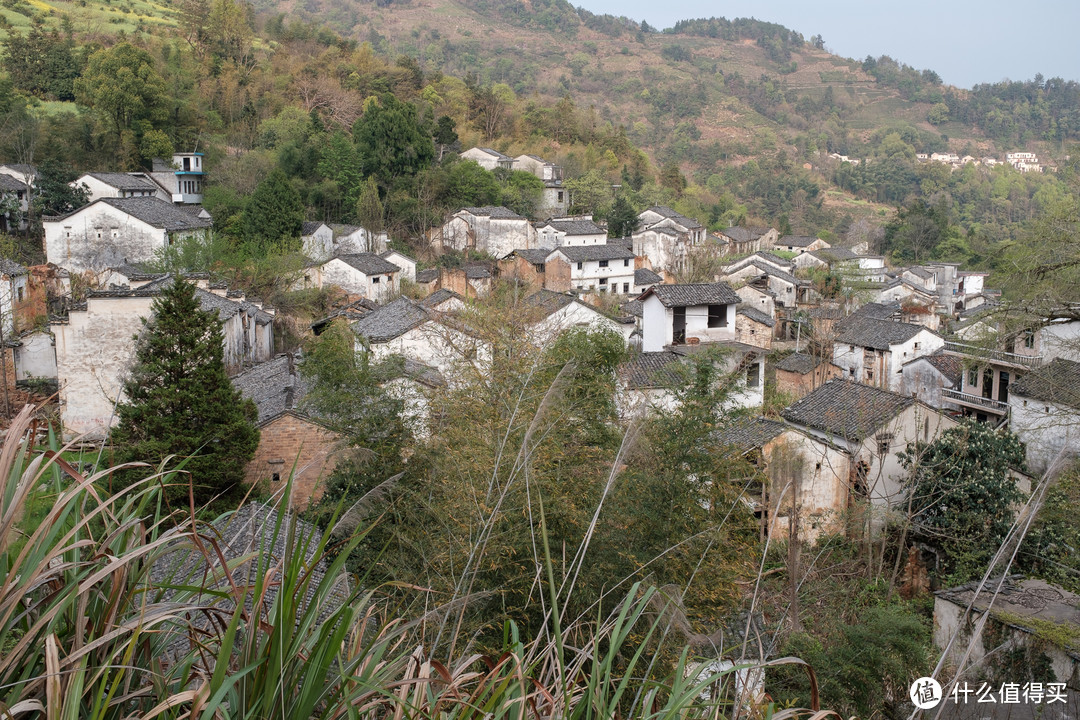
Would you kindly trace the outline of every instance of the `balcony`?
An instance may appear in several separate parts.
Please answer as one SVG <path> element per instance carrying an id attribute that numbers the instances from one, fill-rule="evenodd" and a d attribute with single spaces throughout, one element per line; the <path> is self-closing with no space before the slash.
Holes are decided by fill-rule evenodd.
<path id="1" fill-rule="evenodd" d="M 946 341 L 945 350 L 954 353 L 995 362 L 1029 368 L 1040 368 L 1044 363 L 1043 356 L 1030 356 L 1017 354 L 970 344 Z"/>
<path id="2" fill-rule="evenodd" d="M 1008 403 L 997 400 L 950 389 L 942 389 L 942 394 L 944 398 L 951 399 L 968 406 L 975 407 L 988 410 L 995 413 L 1002 414 L 1007 413 L 1008 409 Z"/>

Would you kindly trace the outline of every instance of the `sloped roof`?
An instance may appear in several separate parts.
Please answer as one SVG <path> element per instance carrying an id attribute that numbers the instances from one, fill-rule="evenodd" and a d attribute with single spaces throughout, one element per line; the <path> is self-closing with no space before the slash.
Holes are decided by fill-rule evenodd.
<path id="1" fill-rule="evenodd" d="M 806 247 L 820 240 L 820 238 L 813 236 L 806 236 L 786 235 L 779 238 L 777 244 L 780 245 L 795 247 Z"/>
<path id="2" fill-rule="evenodd" d="M 663 278 L 658 274 L 652 270 L 647 268 L 641 268 L 634 271 L 634 284 L 639 286 L 644 285 L 663 283 Z"/>
<path id="3" fill-rule="evenodd" d="M 439 268 L 430 268 L 428 269 L 418 271 L 416 275 L 416 283 L 427 283 L 436 281 L 439 277 Z"/>
<path id="4" fill-rule="evenodd" d="M 756 258 L 751 260 L 748 264 L 753 266 L 767 275 L 778 278 L 793 285 L 800 286 L 806 286 L 811 285 L 809 281 L 801 279 L 760 259 Z"/>
<path id="5" fill-rule="evenodd" d="M 606 231 L 590 219 L 550 219 L 545 222 L 538 225 L 539 227 L 550 226 L 560 232 L 562 232 L 569 236 L 584 235 L 606 235 Z"/>
<path id="6" fill-rule="evenodd" d="M 253 400 L 258 410 L 257 423 L 262 424 L 278 417 L 287 411 L 296 409 L 308 390 L 297 368 L 297 359 L 289 354 L 282 354 L 270 360 L 259 364 L 233 377 L 232 384 L 245 398 Z"/>
<path id="7" fill-rule="evenodd" d="M 498 151 L 491 148 L 485 147 L 480 147 L 478 146 L 471 149 L 478 150 L 485 153 L 493 156 L 500 159 L 513 159 L 508 156 Z"/>
<path id="8" fill-rule="evenodd" d="M 97 203 L 105 203 L 149 225 L 169 231 L 192 230 L 212 227 L 212 222 L 187 213 L 171 203 L 156 197 L 134 197 L 132 198 L 102 198 L 88 206 L 78 209 L 64 217 L 80 212 Z"/>
<path id="9" fill-rule="evenodd" d="M 623 312 L 632 317 L 636 317 L 641 318 L 643 315 L 643 307 L 641 301 L 636 299 L 623 303 L 620 307 Z"/>
<path id="10" fill-rule="evenodd" d="M 1029 373 L 1010 386 L 1010 390 L 1013 394 L 1047 402 L 1050 402 L 1074 408 L 1080 408 L 1080 363 L 1058 357 L 1041 368 Z"/>
<path id="11" fill-rule="evenodd" d="M 319 221 L 306 221 L 302 223 L 301 236 L 309 236 L 315 233 L 322 226 L 326 225 L 326 223 Z"/>
<path id="12" fill-rule="evenodd" d="M 562 246 L 551 252 L 560 252 L 572 262 L 627 259 L 627 260 L 635 258 L 633 251 L 619 245 L 607 244 L 596 244 L 598 245 L 575 246 Z"/>
<path id="13" fill-rule="evenodd" d="M 343 262 L 366 275 L 389 274 L 402 271 L 400 267 L 372 252 L 339 255 L 334 258 Z"/>
<path id="14" fill-rule="evenodd" d="M 759 448 L 788 429 L 784 423 L 762 417 L 738 419 L 713 433 L 713 439 L 718 446 L 735 448 L 738 452 L 743 453 Z"/>
<path id="15" fill-rule="evenodd" d="M 428 311 L 417 303 L 407 298 L 402 297 L 365 315 L 351 325 L 356 334 L 362 336 L 375 343 L 386 342 L 400 336 L 430 319 Z"/>
<path id="16" fill-rule="evenodd" d="M 963 370 L 963 361 L 961 356 L 945 352 L 941 348 L 932 354 L 913 359 L 904 365 L 922 361 L 927 362 L 951 382 L 953 387 L 958 387 L 961 382 Z"/>
<path id="17" fill-rule="evenodd" d="M 626 236 L 618 238 L 608 238 L 606 244 L 611 245 L 618 245 L 632 251 L 633 245 L 633 236 Z"/>
<path id="18" fill-rule="evenodd" d="M 897 302 L 885 303 L 871 302 L 863 305 L 856 310 L 843 320 L 843 322 L 854 321 L 860 318 L 867 318 L 888 319 L 900 312 L 900 304 Z"/>
<path id="19" fill-rule="evenodd" d="M 419 301 L 421 306 L 428 309 L 433 309 L 438 305 L 448 300 L 455 298 L 463 300 L 462 296 L 455 292 L 446 288 L 441 288 Z"/>
<path id="20" fill-rule="evenodd" d="M 682 356 L 670 351 L 661 351 L 657 352 L 641 352 L 628 361 L 621 364 L 618 369 L 619 375 L 628 387 L 645 389 L 650 388 L 666 388 L 675 386 L 684 382 L 684 376 L 671 364 L 682 362 Z"/>
<path id="21" fill-rule="evenodd" d="M 415 259 L 402 252 L 395 250 L 388 250 L 378 254 L 380 258 L 393 262 L 390 258 L 396 255 L 401 257 L 415 264 Z"/>
<path id="22" fill-rule="evenodd" d="M 853 441 L 860 441 L 871 435 L 909 406 L 916 400 L 886 390 L 845 380 L 834 379 L 821 386 L 782 412 L 782 416 L 785 420 Z"/>
<path id="23" fill-rule="evenodd" d="M 756 240 L 770 231 L 773 228 L 746 227 L 736 226 L 732 226 L 723 231 L 723 235 L 737 242 L 748 242 Z"/>
<path id="24" fill-rule="evenodd" d="M 795 373 L 801 375 L 805 375 L 811 372 L 817 367 L 826 362 L 824 359 L 801 353 L 792 353 L 776 364 L 776 370 Z"/>
<path id="25" fill-rule="evenodd" d="M 901 271 L 904 272 L 910 273 L 925 280 L 936 277 L 934 273 L 920 266 L 914 266 Z"/>
<path id="26" fill-rule="evenodd" d="M 692 218 L 687 217 L 667 206 L 651 206 L 645 212 L 653 212 L 662 216 L 662 217 L 674 220 L 688 229 L 694 229 L 703 227 L 700 222 Z"/>
<path id="27" fill-rule="evenodd" d="M 882 350 L 888 350 L 890 346 L 900 344 L 909 340 L 921 331 L 934 332 L 929 330 L 923 325 L 869 317 L 854 319 L 850 317 L 843 322 L 834 342 Z"/>
<path id="28" fill-rule="evenodd" d="M 482 279 L 491 278 L 492 274 L 491 270 L 488 266 L 480 264 L 471 264 L 465 266 L 462 268 L 467 279 Z"/>
<path id="29" fill-rule="evenodd" d="M 752 307 L 745 306 L 738 308 L 737 313 L 746 317 L 758 323 L 771 327 L 775 327 L 775 320 L 764 312 Z"/>
<path id="30" fill-rule="evenodd" d="M 312 323 L 311 327 L 316 334 L 320 333 L 322 328 L 338 318 L 343 318 L 349 321 L 357 320 L 370 312 L 379 308 L 378 304 L 366 298 L 360 298 L 355 301 L 330 313 L 330 314 Z"/>
<path id="31" fill-rule="evenodd" d="M 15 277 L 28 274 L 28 269 L 19 263 L 7 258 L 0 258 L 0 274 L 9 277 Z"/>
<path id="32" fill-rule="evenodd" d="M 545 316 L 550 315 L 559 310 L 579 300 L 574 294 L 557 292 L 545 289 L 541 289 L 525 298 L 523 302 L 525 306 L 542 310 Z"/>
<path id="33" fill-rule="evenodd" d="M 547 249 L 515 249 L 509 255 L 516 255 L 535 265 L 543 264 L 552 251 Z"/>
<path id="34" fill-rule="evenodd" d="M 2 167 L 7 168 L 24 175 L 25 176 L 33 176 L 37 174 L 37 167 L 32 165 L 23 163 L 10 163 L 2 165 Z"/>
<path id="35" fill-rule="evenodd" d="M 486 216 L 501 219 L 526 219 L 511 210 L 501 206 L 484 206 L 482 207 L 464 207 L 462 210 L 476 216 Z"/>
<path id="36" fill-rule="evenodd" d="M 5 173 L 0 173 L 0 191 L 5 192 L 26 192 L 29 188 L 24 182 L 12 176 Z"/>
<path id="37" fill-rule="evenodd" d="M 720 282 L 705 284 L 669 284 L 655 285 L 643 293 L 639 299 L 643 300 L 651 294 L 655 295 L 665 307 L 680 307 L 719 304 L 738 304 L 742 300 L 727 283 Z"/>
<path id="38" fill-rule="evenodd" d="M 159 188 L 156 184 L 144 178 L 124 173 L 102 172 L 91 172 L 86 175 L 117 189 L 123 191 L 155 191 Z"/>
<path id="39" fill-rule="evenodd" d="M 830 247 L 811 251 L 809 254 L 827 263 L 842 262 L 856 260 L 859 256 L 847 248 L 839 247 Z"/>

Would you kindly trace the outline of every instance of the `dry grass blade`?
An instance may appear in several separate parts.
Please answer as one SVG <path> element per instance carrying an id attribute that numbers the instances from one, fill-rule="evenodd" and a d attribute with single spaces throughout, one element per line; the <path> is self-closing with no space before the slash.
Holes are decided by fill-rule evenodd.
<path id="1" fill-rule="evenodd" d="M 336 537 L 341 537 L 355 533 L 363 521 L 371 515 L 373 505 L 385 498 L 405 474 L 404 471 L 389 478 L 367 492 L 343 514 L 330 533 Z"/>

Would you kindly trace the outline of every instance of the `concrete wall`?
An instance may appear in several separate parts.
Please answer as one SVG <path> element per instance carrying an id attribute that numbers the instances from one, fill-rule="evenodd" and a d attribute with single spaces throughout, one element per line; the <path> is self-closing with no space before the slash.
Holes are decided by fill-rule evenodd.
<path id="1" fill-rule="evenodd" d="M 254 456 L 245 468 L 245 481 L 250 484 L 267 482 L 271 492 L 279 492 L 285 487 L 291 475 L 293 479 L 291 502 L 293 509 L 302 510 L 311 502 L 318 500 L 323 491 L 322 483 L 330 474 L 336 465 L 340 439 L 339 435 L 309 420 L 290 413 L 286 413 L 260 426 L 260 440 Z"/>
<path id="2" fill-rule="evenodd" d="M 43 222 L 47 261 L 73 272 L 81 272 L 87 270 L 100 270 L 128 263 L 139 263 L 153 260 L 156 253 L 165 248 L 170 240 L 168 233 L 131 217 L 104 203 L 97 203 L 86 207 L 61 220 Z M 205 231 L 199 230 L 188 233 L 174 233 L 171 239 L 176 242 L 187 235 L 204 235 Z"/>
<path id="3" fill-rule="evenodd" d="M 938 370 L 925 359 L 920 359 L 902 366 L 902 394 L 913 396 L 930 406 L 940 410 L 959 411 L 959 405 L 943 397 L 942 389 L 946 388 L 960 390 L 959 386 L 954 388 L 951 382 Z"/>
<path id="4" fill-rule="evenodd" d="M 734 290 L 746 304 L 774 318 L 775 318 L 775 304 L 773 299 L 769 294 L 745 284 Z"/>
<path id="5" fill-rule="evenodd" d="M 765 499 L 770 519 L 769 532 L 777 536 L 788 536 L 793 502 L 799 515 L 799 537 L 804 540 L 812 540 L 822 534 L 839 530 L 842 516 L 850 501 L 850 456 L 841 449 L 806 434 L 793 430 L 786 430 L 762 447 L 762 456 L 770 485 Z"/>
<path id="6" fill-rule="evenodd" d="M 902 366 L 911 360 L 931 354 L 945 345 L 943 338 L 928 331 L 921 331 L 903 343 L 890 346 L 890 350 L 877 350 L 835 341 L 833 348 L 833 362 L 843 370 L 843 377 L 899 393 L 904 392 L 905 384 Z"/>
<path id="7" fill-rule="evenodd" d="M 530 330 L 530 340 L 539 347 L 543 347 L 551 343 L 560 333 L 573 328 L 583 328 L 593 331 L 610 331 L 618 334 L 626 340 L 629 332 L 624 332 L 624 326 L 581 302 L 573 302 L 558 310 L 537 323 Z"/>
<path id="8" fill-rule="evenodd" d="M 1055 403 L 1025 397 L 1011 392 L 1008 401 L 1010 413 L 1010 428 L 1025 445 L 1028 471 L 1036 475 L 1044 473 L 1060 455 L 1066 464 L 1080 453 L 1080 410 Z"/>
<path id="9" fill-rule="evenodd" d="M 327 225 L 323 224 L 313 234 L 302 237 L 302 251 L 305 256 L 314 260 L 319 261 L 327 259 L 334 255 L 334 245 L 333 232 Z"/>
<path id="10" fill-rule="evenodd" d="M 415 360 L 436 369 L 450 380 L 463 370 L 483 371 L 490 366 L 491 350 L 484 343 L 442 323 L 428 321 L 385 343 L 372 343 L 370 350 L 376 359 L 381 360 L 396 355 Z"/>
<path id="11" fill-rule="evenodd" d="M 800 399 L 822 385 L 829 380 L 841 376 L 842 372 L 840 368 L 830 362 L 824 362 L 809 373 L 803 375 L 793 372 L 776 370 L 775 379 L 777 392 L 793 395 L 796 399 Z"/>
<path id="12" fill-rule="evenodd" d="M 672 315 L 671 310 L 665 307 L 655 295 L 650 295 L 643 303 L 642 330 L 643 339 L 642 348 L 644 352 L 655 352 L 663 350 L 666 345 L 670 345 L 673 341 Z"/>
<path id="13" fill-rule="evenodd" d="M 416 274 L 416 261 L 409 257 L 395 251 L 391 251 L 384 259 L 398 266 L 401 270 L 400 277 L 411 282 L 415 282 Z"/>
<path id="14" fill-rule="evenodd" d="M 350 294 L 359 295 L 379 303 L 385 303 L 400 292 L 400 273 L 382 274 L 369 276 L 338 258 L 334 258 L 321 266 L 321 285 L 336 285 Z"/>
<path id="15" fill-rule="evenodd" d="M 57 379 L 56 353 L 53 336 L 47 332 L 39 331 L 20 338 L 21 345 L 13 349 L 16 381 L 23 381 L 38 378 Z"/>

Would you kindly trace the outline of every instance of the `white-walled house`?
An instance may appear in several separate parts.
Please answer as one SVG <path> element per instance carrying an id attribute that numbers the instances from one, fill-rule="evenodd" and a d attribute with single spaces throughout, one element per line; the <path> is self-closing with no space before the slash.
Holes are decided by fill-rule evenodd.
<path id="1" fill-rule="evenodd" d="M 7 232 L 13 232 L 17 230 L 25 230 L 27 226 L 26 216 L 29 209 L 29 201 L 32 190 L 30 186 L 18 178 L 6 173 L 0 173 L 0 198 L 7 200 L 14 200 L 18 205 L 18 213 L 6 212 L 0 216 L 0 230 Z"/>
<path id="2" fill-rule="evenodd" d="M 150 262 L 166 248 L 188 237 L 204 237 L 211 226 L 210 222 L 156 197 L 135 197 L 131 198 L 103 198 L 63 216 L 43 218 L 45 252 L 48 261 L 71 272 L 98 271 L 124 264 Z"/>
<path id="3" fill-rule="evenodd" d="M 500 168 L 508 170 L 513 169 L 514 162 L 513 158 L 493 149 L 484 147 L 474 147 L 460 153 L 459 157 L 464 160 L 470 160 L 476 163 L 486 170 L 491 171 Z"/>
<path id="4" fill-rule="evenodd" d="M 449 218 L 443 226 L 434 229 L 429 236 L 433 248 L 439 251 L 453 250 L 458 251 L 474 250 L 498 258 L 503 258 L 515 249 L 533 249 L 537 247 L 537 231 L 529 220 L 504 207 L 497 206 L 465 207 Z"/>
<path id="5" fill-rule="evenodd" d="M 399 356 L 435 369 L 452 385 L 461 373 L 484 373 L 490 365 L 491 350 L 489 345 L 473 335 L 449 313 L 432 311 L 407 298 L 401 297 L 365 315 L 353 323 L 351 327 L 356 335 L 358 351 L 366 348 L 378 360 Z"/>
<path id="6" fill-rule="evenodd" d="M 718 235 L 721 240 L 729 249 L 729 254 L 740 255 L 764 250 L 774 247 L 779 238 L 779 233 L 775 228 L 731 226 Z"/>
<path id="7" fill-rule="evenodd" d="M 383 252 L 388 238 L 385 233 L 375 234 L 359 226 L 331 224 L 315 221 L 305 221 L 302 226 L 301 235 L 302 251 L 305 256 L 317 261 L 325 260 L 340 255 L 370 252 Z"/>
<path id="8" fill-rule="evenodd" d="M 647 258 L 654 270 L 678 271 L 684 267 L 691 250 L 705 241 L 706 228 L 695 219 L 689 218 L 665 206 L 653 206 L 639 214 L 637 228 L 632 235 L 632 248 L 635 255 Z"/>
<path id="9" fill-rule="evenodd" d="M 931 442 L 942 431 L 957 424 L 955 420 L 913 398 L 859 383 L 837 379 L 826 383 L 783 411 L 781 415 L 785 421 L 801 430 L 845 449 L 851 461 L 851 491 L 854 497 L 868 499 L 878 506 L 889 507 L 903 497 L 903 482 L 909 473 L 901 464 L 898 454 L 914 441 Z"/>
<path id="10" fill-rule="evenodd" d="M 952 412 L 960 410 L 960 406 L 951 398 L 947 396 L 945 391 L 961 391 L 964 370 L 962 359 L 957 355 L 946 352 L 942 349 L 929 354 L 904 363 L 901 370 L 903 379 L 902 393 L 913 396 L 930 406 L 940 410 Z"/>
<path id="11" fill-rule="evenodd" d="M 317 261 L 334 256 L 333 231 L 327 223 L 319 221 L 306 221 L 302 223 L 301 235 L 302 253 L 307 257 Z"/>
<path id="12" fill-rule="evenodd" d="M 382 259 L 395 265 L 400 268 L 400 278 L 414 283 L 416 279 L 416 273 L 417 261 L 401 252 L 394 250 L 389 250 L 378 254 Z"/>
<path id="13" fill-rule="evenodd" d="M 591 331 L 607 331 L 617 334 L 626 342 L 637 326 L 632 322 L 619 322 L 592 306 L 583 302 L 573 293 L 563 293 L 542 289 L 524 298 L 523 304 L 529 328 L 529 341 L 542 348 L 549 345 L 562 332 L 579 327 Z"/>
<path id="14" fill-rule="evenodd" d="M 134 338 L 144 330 L 143 319 L 151 317 L 153 300 L 175 279 L 168 277 L 133 290 L 90 291 L 84 304 L 70 310 L 66 319 L 52 321 L 50 330 L 55 338 L 55 351 L 61 418 L 66 438 L 84 435 L 99 439 L 115 421 L 114 405 L 122 399 L 122 386 L 134 360 L 136 345 Z M 212 291 L 197 289 L 196 296 L 204 310 L 216 312 L 222 321 L 223 348 L 225 365 L 231 371 L 272 358 L 274 349 L 272 315 L 240 297 L 228 298 L 226 290 Z"/>
<path id="15" fill-rule="evenodd" d="M 837 323 L 837 333 L 833 342 L 833 363 L 842 369 L 845 378 L 900 393 L 904 388 L 903 366 L 911 360 L 931 354 L 944 347 L 945 341 L 941 336 L 921 325 L 861 316 L 852 317 Z"/>
<path id="16" fill-rule="evenodd" d="M 655 285 L 638 298 L 642 305 L 642 351 L 647 352 L 659 352 L 672 345 L 735 341 L 736 337 L 735 325 L 736 307 L 741 299 L 726 283 Z"/>
<path id="17" fill-rule="evenodd" d="M 774 299 L 774 306 L 793 308 L 810 302 L 812 293 L 812 284 L 758 258 L 754 258 L 747 263 L 723 276 L 724 280 L 734 286 L 745 284 L 769 291 Z"/>
<path id="18" fill-rule="evenodd" d="M 793 252 L 800 254 L 823 249 L 830 248 L 830 244 L 820 238 L 812 236 L 806 236 L 786 235 L 779 238 L 773 246 L 773 250 Z"/>
<path id="19" fill-rule="evenodd" d="M 635 269 L 633 285 L 631 289 L 631 294 L 639 295 L 655 285 L 664 283 L 663 277 L 648 268 L 641 268 Z"/>
<path id="20" fill-rule="evenodd" d="M 171 203 L 171 198 L 158 187 L 156 183 L 138 174 L 113 172 L 101 173 L 95 172 L 82 175 L 70 184 L 73 187 L 84 186 L 88 191 L 88 201 L 92 202 L 104 198 L 156 197 Z"/>
<path id="21" fill-rule="evenodd" d="M 375 302 L 382 303 L 400 293 L 400 283 L 401 269 L 396 265 L 372 253 L 359 253 L 333 257 L 320 265 L 307 269 L 304 284 L 309 287 L 337 286 L 351 295 L 360 295 Z"/>
<path id="22" fill-rule="evenodd" d="M 539 248 L 554 249 L 558 247 L 567 246 L 601 245 L 607 243 L 607 231 L 595 223 L 591 217 L 567 217 L 563 218 L 551 218 L 535 225 L 538 235 L 537 242 Z"/>
<path id="23" fill-rule="evenodd" d="M 57 380 L 57 369 L 55 345 L 55 338 L 50 332 L 40 329 L 33 329 L 19 335 L 14 341 L 7 342 L 13 348 L 13 359 L 15 367 L 15 382 L 20 382 L 38 379 Z"/>
<path id="24" fill-rule="evenodd" d="M 563 168 L 538 156 L 529 154 L 523 154 L 513 159 L 513 170 L 527 172 L 539 178 L 543 183 L 541 197 L 536 209 L 537 214 L 541 217 L 552 215 L 562 215 L 567 212 L 569 205 L 569 193 L 563 184 Z"/>
<path id="25" fill-rule="evenodd" d="M 5 340 L 12 340 L 17 328 L 16 317 L 20 305 L 27 297 L 27 287 L 29 279 L 29 270 L 25 267 L 18 263 L 6 258 L 0 258 L 0 325 Z"/>
<path id="26" fill-rule="evenodd" d="M 569 265 L 569 287 L 578 290 L 595 290 L 599 292 L 630 294 L 634 286 L 635 264 L 635 253 L 618 244 L 605 244 L 601 245 L 565 246 L 554 249 L 547 257 L 546 264 L 549 268 L 556 259 Z"/>
<path id="27" fill-rule="evenodd" d="M 1065 467 L 1080 455 L 1080 362 L 1057 358 L 1040 368 L 1028 373 L 1011 385 L 1008 398 L 1010 428 L 1024 444 L 1028 470 L 1038 475 L 1045 472 L 1061 457 L 1061 467 Z"/>

